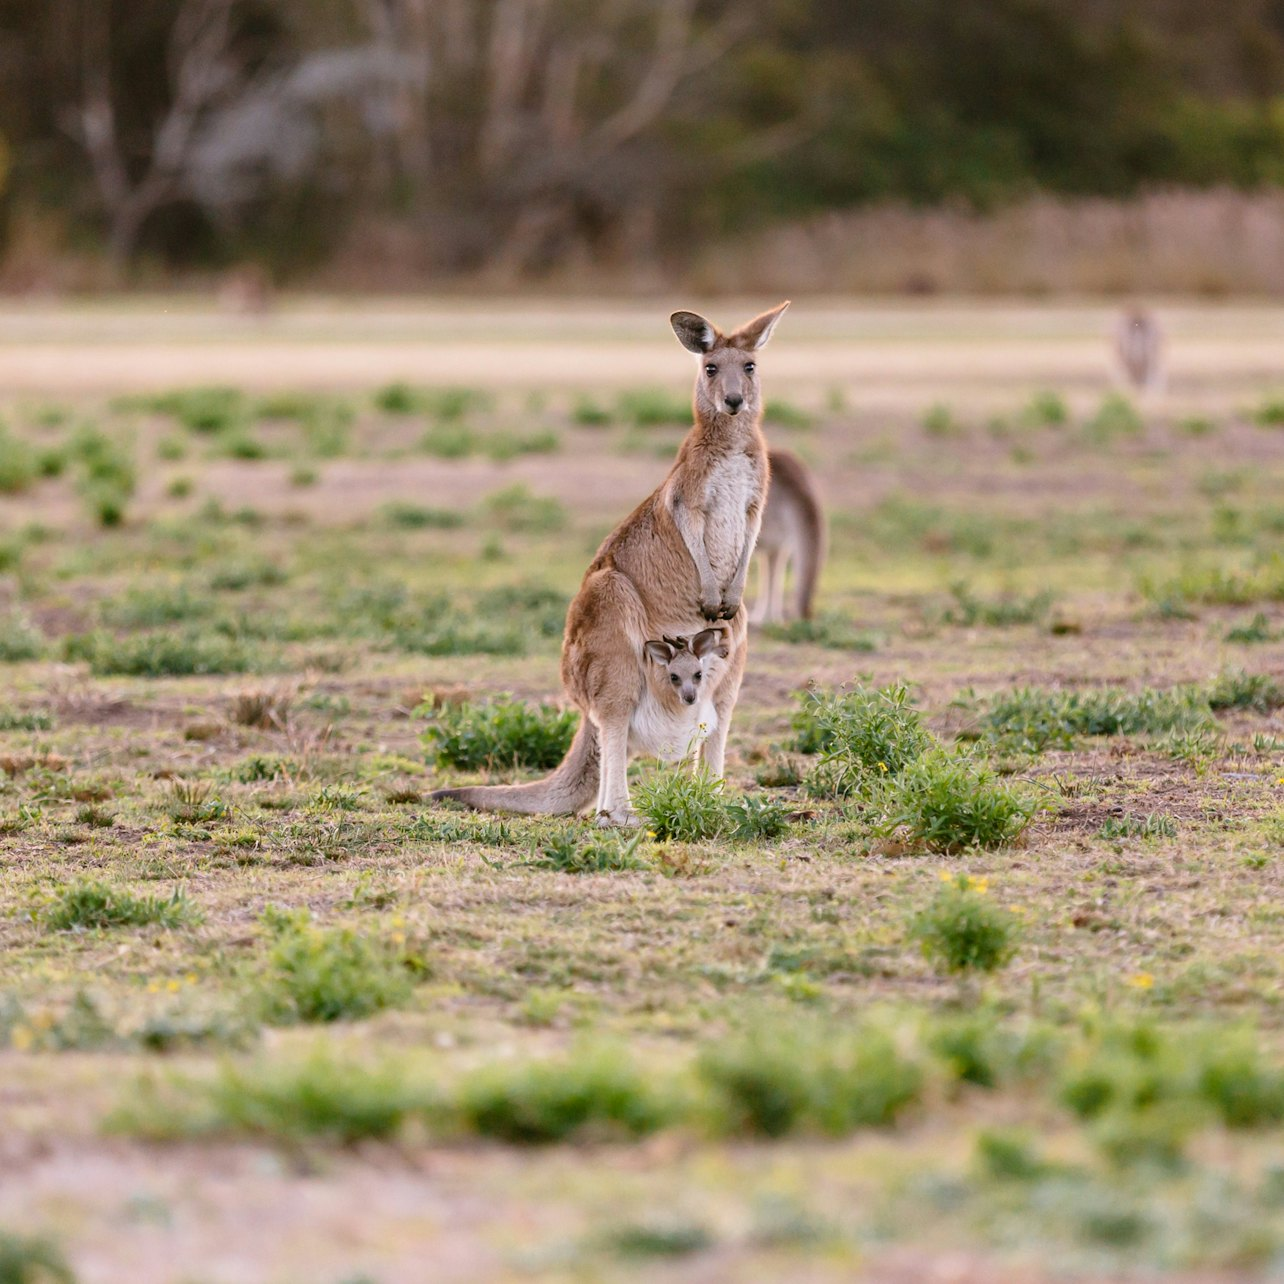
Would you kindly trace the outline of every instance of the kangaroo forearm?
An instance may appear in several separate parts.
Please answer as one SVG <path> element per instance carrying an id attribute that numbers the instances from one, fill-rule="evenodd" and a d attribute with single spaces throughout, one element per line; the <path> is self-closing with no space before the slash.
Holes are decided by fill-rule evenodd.
<path id="1" fill-rule="evenodd" d="M 671 507 L 674 523 L 691 557 L 699 580 L 702 602 L 717 601 L 719 594 L 716 579 L 709 560 L 703 537 L 703 520 L 679 500 L 675 500 Z"/>

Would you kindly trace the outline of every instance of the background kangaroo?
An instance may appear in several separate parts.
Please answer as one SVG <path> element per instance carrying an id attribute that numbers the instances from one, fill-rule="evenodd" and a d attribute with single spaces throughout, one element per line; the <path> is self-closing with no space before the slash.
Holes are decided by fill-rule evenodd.
<path id="1" fill-rule="evenodd" d="M 1162 330 L 1155 315 L 1146 308 L 1133 307 L 1124 311 L 1117 323 L 1115 333 L 1116 354 L 1127 378 L 1133 387 L 1140 391 L 1161 391 L 1164 383 Z"/>
<path id="2" fill-rule="evenodd" d="M 815 589 L 825 555 L 826 525 L 821 501 L 811 472 L 796 455 L 782 449 L 769 451 L 770 482 L 757 544 L 758 594 L 750 618 L 753 623 L 779 623 L 791 618 L 809 619 L 812 615 Z M 786 571 L 793 566 L 793 594 L 785 596 Z"/>
<path id="3" fill-rule="evenodd" d="M 584 715 L 567 756 L 547 779 L 522 785 L 443 789 L 433 799 L 453 799 L 471 807 L 504 811 L 574 813 L 595 801 L 600 824 L 636 825 L 627 785 L 630 728 L 645 692 L 646 641 L 695 635 L 713 621 L 727 621 L 724 658 L 710 677 L 708 695 L 717 718 L 699 754 L 712 776 L 722 776 L 726 740 L 745 665 L 747 626 L 742 601 L 749 561 L 758 536 L 768 482 L 768 457 L 761 426 L 762 402 L 755 353 L 766 344 L 788 301 L 725 335 L 696 312 L 675 311 L 670 322 L 681 344 L 700 358 L 693 397 L 694 421 L 664 482 L 603 541 L 568 611 L 561 662 L 562 683 Z"/>

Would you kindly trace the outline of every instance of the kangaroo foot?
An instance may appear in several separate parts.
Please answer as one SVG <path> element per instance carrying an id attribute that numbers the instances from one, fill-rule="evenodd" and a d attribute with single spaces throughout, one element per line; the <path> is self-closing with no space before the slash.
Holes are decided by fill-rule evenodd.
<path id="1" fill-rule="evenodd" d="M 636 813 L 626 808 L 618 808 L 610 811 L 604 810 L 598 812 L 596 822 L 599 828 L 619 827 L 624 828 L 636 828 L 640 826 L 640 820 Z"/>

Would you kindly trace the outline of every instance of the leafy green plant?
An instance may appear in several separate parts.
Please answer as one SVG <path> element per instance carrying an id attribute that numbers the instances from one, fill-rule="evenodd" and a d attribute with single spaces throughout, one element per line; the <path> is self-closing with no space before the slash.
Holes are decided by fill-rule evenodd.
<path id="1" fill-rule="evenodd" d="M 921 715 L 910 705 L 908 690 L 901 684 L 872 690 L 859 686 L 838 695 L 809 691 L 802 696 L 802 707 L 794 722 L 798 735 L 794 746 L 805 753 L 812 745 L 822 761 L 807 777 L 807 790 L 817 796 L 847 797 L 867 789 L 889 777 L 894 776 L 928 749 L 934 740 L 921 724 Z"/>
<path id="2" fill-rule="evenodd" d="M 42 1236 L 27 1236 L 0 1230 L 0 1284 L 75 1284 L 75 1276 L 60 1248 L 51 1240 Z"/>
<path id="3" fill-rule="evenodd" d="M 617 414 L 620 419 L 640 428 L 667 426 L 688 426 L 692 420 L 691 400 L 678 397 L 664 389 L 637 389 L 620 393 L 617 405 Z"/>
<path id="4" fill-rule="evenodd" d="M 322 929 L 303 918 L 268 920 L 276 934 L 258 990 L 263 1019 L 273 1024 L 328 1022 L 358 1019 L 405 1002 L 412 992 L 412 980 L 405 953 L 344 928 Z"/>
<path id="5" fill-rule="evenodd" d="M 180 887 L 169 896 L 137 896 L 127 890 L 96 881 L 83 881 L 68 886 L 59 891 L 43 914 L 43 921 L 54 930 L 86 930 L 153 925 L 168 928 L 175 928 L 198 922 L 201 917 Z"/>
<path id="6" fill-rule="evenodd" d="M 1171 838 L 1177 835 L 1177 823 L 1172 816 L 1152 812 L 1144 817 L 1128 816 L 1108 818 L 1102 825 L 1099 831 L 1099 836 L 1108 840 L 1138 837 L 1145 838 Z"/>
<path id="7" fill-rule="evenodd" d="M 1238 644 L 1253 644 L 1273 641 L 1280 637 L 1279 633 L 1271 628 L 1268 618 L 1264 613 L 1258 612 L 1249 620 L 1231 627 L 1224 636 L 1225 641 Z"/>
<path id="8" fill-rule="evenodd" d="M 28 489 L 40 475 L 39 459 L 36 451 L 27 442 L 13 434 L 6 425 L 0 423 L 0 494 L 14 494 Z"/>
<path id="9" fill-rule="evenodd" d="M 1051 390 L 1041 390 L 1034 393 L 1021 413 L 1022 421 L 1032 427 L 1060 427 L 1068 422 L 1069 412 L 1066 402 L 1060 394 Z"/>
<path id="10" fill-rule="evenodd" d="M 522 767 L 549 769 L 559 764 L 569 748 L 579 719 L 575 710 L 562 710 L 547 704 L 535 706 L 505 698 L 478 704 L 447 705 L 436 708 L 422 706 L 415 712 L 432 720 L 420 739 L 438 765 L 467 770 L 482 768 L 492 770 Z"/>
<path id="11" fill-rule="evenodd" d="M 997 627 L 1037 623 L 1046 617 L 1056 598 L 1051 591 L 1045 590 L 1026 595 L 1008 594 L 992 598 L 984 598 L 973 593 L 968 585 L 960 582 L 951 586 L 950 591 L 954 602 L 943 611 L 942 619 L 946 623 L 968 627 L 984 626 Z"/>
<path id="12" fill-rule="evenodd" d="M 40 658 L 45 653 L 46 643 L 43 633 L 25 614 L 18 611 L 10 611 L 0 617 L 0 662 L 12 663 Z"/>
<path id="13" fill-rule="evenodd" d="M 637 787 L 636 805 L 650 832 L 660 841 L 694 842 L 714 837 L 726 830 L 729 822 L 727 807 L 722 797 L 722 784 L 703 771 L 694 772 L 680 766 L 659 773 Z"/>
<path id="14" fill-rule="evenodd" d="M 1220 674 L 1207 691 L 1208 704 L 1213 710 L 1244 709 L 1265 713 L 1270 712 L 1284 705 L 1284 689 L 1270 674 L 1250 674 L 1242 670 L 1227 670 Z"/>
<path id="15" fill-rule="evenodd" d="M 1089 442 L 1099 445 L 1108 445 L 1123 437 L 1134 437 L 1140 435 L 1144 427 L 1143 421 L 1132 403 L 1126 397 L 1113 392 L 1103 399 L 1098 409 L 1084 426 L 1084 436 Z"/>
<path id="16" fill-rule="evenodd" d="M 535 496 L 525 484 L 517 484 L 495 492 L 483 500 L 482 509 L 486 516 L 507 532 L 548 533 L 560 530 L 566 525 L 567 515 L 564 507 L 556 498 Z"/>
<path id="17" fill-rule="evenodd" d="M 961 874 L 948 879 L 926 907 L 911 917 L 908 934 L 936 969 L 945 973 L 991 972 L 1006 966 L 1016 952 L 1020 923 L 1013 913 L 995 904 L 988 898 L 986 882 Z"/>
<path id="18" fill-rule="evenodd" d="M 723 1135 L 779 1137 L 800 1130 L 838 1136 L 862 1127 L 890 1125 L 920 1097 L 925 1077 L 919 1064 L 902 1053 L 888 1036 L 878 1029 L 827 1029 L 805 1025 L 794 1029 L 773 1027 L 710 1046 L 701 1053 L 696 1070 L 710 1095 L 709 1112 L 715 1130 Z"/>
<path id="19" fill-rule="evenodd" d="M 405 529 L 452 529 L 463 525 L 466 520 L 465 515 L 455 510 L 427 507 L 407 501 L 390 501 L 380 507 L 378 514 L 382 522 L 391 527 Z"/>
<path id="20" fill-rule="evenodd" d="M 516 1065 L 497 1064 L 468 1077 L 460 1088 L 452 1110 L 457 1126 L 463 1131 L 518 1144 L 544 1144 L 574 1138 L 648 1135 L 665 1126 L 675 1114 L 674 1103 L 659 1093 L 634 1061 L 606 1050 L 584 1048 L 556 1060 Z"/>
<path id="21" fill-rule="evenodd" d="M 1254 409 L 1251 416 L 1254 422 L 1263 427 L 1277 427 L 1284 426 L 1284 396 L 1273 395 L 1266 398 Z"/>
<path id="22" fill-rule="evenodd" d="M 1185 687 L 1163 690 L 1148 687 L 1134 693 L 1106 689 L 1082 691 L 1065 691 L 1021 688 L 992 697 L 979 721 L 980 733 L 993 739 L 1039 750 L 1056 743 L 1068 747 L 1074 736 L 1111 736 L 1205 728 L 1212 725 L 1207 700 L 1197 688 Z"/>
<path id="23" fill-rule="evenodd" d="M 63 654 L 67 660 L 88 662 L 92 672 L 99 675 L 118 674 L 149 677 L 239 673 L 261 671 L 273 666 L 259 649 L 244 641 L 216 633 L 193 630 L 151 631 L 119 637 L 101 631 L 69 635 L 63 641 Z"/>
<path id="24" fill-rule="evenodd" d="M 768 841 L 782 835 L 788 828 L 790 811 L 785 804 L 764 794 L 747 794 L 726 804 L 726 813 L 730 826 L 730 834 L 733 838 L 744 841 Z"/>
<path id="25" fill-rule="evenodd" d="M 540 845 L 528 864 L 533 867 L 565 873 L 580 874 L 633 871 L 651 868 L 637 853 L 645 835 L 639 830 L 629 839 L 602 837 L 580 839 L 571 833 L 563 834 Z"/>

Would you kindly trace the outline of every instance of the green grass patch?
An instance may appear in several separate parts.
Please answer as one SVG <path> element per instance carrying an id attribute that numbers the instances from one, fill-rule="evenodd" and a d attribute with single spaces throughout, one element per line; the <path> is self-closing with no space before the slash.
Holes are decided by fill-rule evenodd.
<path id="1" fill-rule="evenodd" d="M 1007 965 L 1015 954 L 1019 935 L 1019 919 L 1012 912 L 997 905 L 989 898 L 987 881 L 960 874 L 946 879 L 928 905 L 914 915 L 909 923 L 908 934 L 935 969 L 950 974 L 995 971 Z"/>
<path id="2" fill-rule="evenodd" d="M 569 748 L 579 720 L 578 712 L 544 704 L 535 706 L 505 698 L 477 704 L 467 703 L 433 708 L 421 705 L 416 714 L 430 718 L 430 724 L 420 739 L 435 764 L 459 769 L 496 771 L 517 768 L 550 769 L 560 763 Z"/>
<path id="3" fill-rule="evenodd" d="M 63 655 L 66 660 L 86 662 L 95 675 L 123 675 L 149 677 L 207 675 L 260 672 L 276 666 L 260 648 L 247 641 L 212 632 L 189 630 L 154 630 L 119 637 L 101 630 L 83 634 L 68 635 L 63 641 Z"/>
<path id="4" fill-rule="evenodd" d="M 200 922 L 200 916 L 182 889 L 177 889 L 169 896 L 138 896 L 127 890 L 96 881 L 84 881 L 67 886 L 56 893 L 41 915 L 45 925 L 56 931 L 105 929 L 153 925 L 166 928 L 176 928 Z"/>
<path id="5" fill-rule="evenodd" d="M 703 771 L 693 772 L 682 766 L 662 771 L 636 788 L 636 806 L 648 829 L 660 841 L 696 842 L 715 837 L 725 831 L 730 823 L 727 808 L 722 796 L 722 784 Z"/>
<path id="6" fill-rule="evenodd" d="M 286 915 L 277 912 L 264 915 L 275 936 L 257 990 L 261 1018 L 270 1024 L 321 1023 L 361 1019 L 379 1011 L 404 1004 L 413 992 L 413 972 L 423 967 L 402 950 L 347 928 L 324 929 L 311 924 L 305 912 Z"/>

